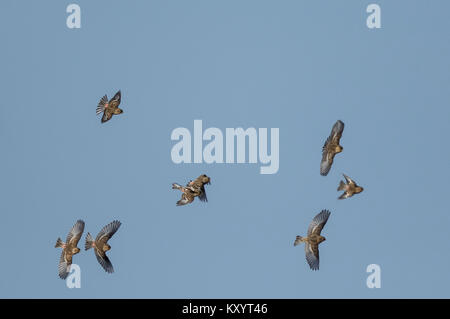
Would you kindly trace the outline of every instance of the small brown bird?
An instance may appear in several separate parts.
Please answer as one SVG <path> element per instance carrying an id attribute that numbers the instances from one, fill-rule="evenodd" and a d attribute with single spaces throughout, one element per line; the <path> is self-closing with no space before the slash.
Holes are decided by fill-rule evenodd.
<path id="1" fill-rule="evenodd" d="M 194 202 L 195 197 L 199 197 L 200 201 L 208 202 L 204 185 L 210 184 L 210 177 L 204 174 L 203 174 L 193 181 L 192 180 L 184 187 L 176 183 L 172 183 L 172 189 L 177 189 L 181 191 L 182 195 L 181 199 L 177 202 L 177 206 L 185 205 Z"/>
<path id="2" fill-rule="evenodd" d="M 204 185 L 208 184 L 209 186 L 211 183 L 211 178 L 204 174 L 201 174 L 197 179 L 190 183 L 191 184 L 190 186 L 197 190 L 199 190 L 200 194 L 198 196 L 201 201 L 208 202 L 205 189 Z"/>
<path id="3" fill-rule="evenodd" d="M 107 122 L 111 119 L 113 115 L 117 115 L 123 113 L 123 110 L 118 107 L 120 105 L 121 101 L 121 93 L 120 89 L 108 103 L 108 99 L 106 94 L 101 99 L 97 107 L 96 111 L 96 115 L 97 115 L 103 112 L 103 117 L 102 115 L 101 123 Z"/>
<path id="4" fill-rule="evenodd" d="M 322 158 L 320 168 L 320 173 L 322 176 L 326 176 L 331 168 L 335 155 L 343 151 L 343 147 L 339 144 L 344 128 L 344 124 L 342 121 L 338 120 L 334 125 L 332 129 L 331 133 L 325 142 L 322 151 Z"/>
<path id="5" fill-rule="evenodd" d="M 94 252 L 98 262 L 108 274 L 114 272 L 113 266 L 105 252 L 110 251 L 111 247 L 107 242 L 114 235 L 121 225 L 120 221 L 115 220 L 104 227 L 98 234 L 94 242 L 93 237 L 88 233 L 86 237 L 85 250 L 92 248 L 94 248 Z"/>
<path id="6" fill-rule="evenodd" d="M 296 236 L 296 240 L 294 241 L 294 247 L 303 242 L 305 243 L 305 249 L 306 259 L 309 265 L 312 270 L 319 270 L 319 244 L 326 240 L 326 238 L 320 235 L 322 230 L 326 223 L 331 213 L 327 210 L 323 210 L 314 217 L 308 228 L 307 237 Z"/>
<path id="7" fill-rule="evenodd" d="M 54 248 L 63 248 L 58 268 L 59 274 L 60 279 L 66 279 L 70 271 L 72 263 L 72 259 L 73 255 L 78 254 L 80 250 L 77 245 L 81 237 L 84 230 L 85 224 L 83 220 L 78 220 L 69 233 L 64 243 L 61 239 L 62 238 L 58 238 Z"/>
<path id="8" fill-rule="evenodd" d="M 351 197 L 355 194 L 361 193 L 364 189 L 364 188 L 359 186 L 350 178 L 347 175 L 343 174 L 344 177 L 347 183 L 345 183 L 341 179 L 339 186 L 337 190 L 339 191 L 343 190 L 345 192 L 337 199 L 345 199 Z"/>

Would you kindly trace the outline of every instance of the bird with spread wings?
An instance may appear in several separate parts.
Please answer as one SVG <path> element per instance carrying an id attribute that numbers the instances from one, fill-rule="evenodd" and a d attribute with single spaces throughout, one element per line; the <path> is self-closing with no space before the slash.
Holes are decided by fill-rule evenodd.
<path id="1" fill-rule="evenodd" d="M 361 193 L 364 189 L 364 188 L 356 184 L 356 182 L 346 175 L 344 173 L 343 175 L 346 181 L 346 184 L 345 182 L 341 180 L 337 190 L 340 191 L 344 190 L 344 193 L 337 199 L 345 199 L 351 197 L 355 194 L 357 194 Z"/>
<path id="2" fill-rule="evenodd" d="M 111 246 L 108 244 L 108 240 L 115 234 L 121 225 L 120 221 L 115 220 L 102 228 L 102 229 L 98 234 L 95 240 L 94 240 L 90 233 L 86 235 L 85 250 L 89 250 L 90 248 L 94 248 L 94 253 L 99 263 L 107 273 L 113 273 L 114 271 L 113 265 L 106 254 L 106 252 L 110 250 Z"/>
<path id="3" fill-rule="evenodd" d="M 67 236 L 65 243 L 59 238 L 58 238 L 54 248 L 62 248 L 62 252 L 61 254 L 58 269 L 60 279 L 66 279 L 70 271 L 71 265 L 72 265 L 73 255 L 77 254 L 81 251 L 77 246 L 80 239 L 84 230 L 85 224 L 83 220 L 78 220 L 72 228 Z"/>
<path id="4" fill-rule="evenodd" d="M 207 202 L 208 200 L 206 194 L 205 185 L 211 183 L 211 179 L 207 175 L 203 174 L 193 181 L 191 181 L 184 187 L 179 184 L 175 183 L 172 184 L 172 189 L 179 189 L 182 193 L 181 199 L 177 202 L 177 206 L 185 205 L 193 202 L 196 196 L 201 200 L 199 201 Z"/>
<path id="5" fill-rule="evenodd" d="M 114 96 L 111 100 L 108 101 L 107 95 L 104 95 L 99 102 L 96 111 L 96 115 L 103 113 L 102 120 L 101 118 L 101 123 L 105 123 L 111 119 L 113 115 L 117 115 L 123 113 L 123 110 L 118 107 L 120 105 L 121 101 L 121 91 L 119 90 Z"/>
<path id="6" fill-rule="evenodd" d="M 322 158 L 320 166 L 320 173 L 322 176 L 326 176 L 330 170 L 333 163 L 334 158 L 336 154 L 343 151 L 343 147 L 339 144 L 344 128 L 344 124 L 342 121 L 338 120 L 334 125 L 331 132 L 329 136 L 325 142 L 322 151 Z"/>
<path id="7" fill-rule="evenodd" d="M 319 270 L 319 244 L 326 240 L 326 237 L 321 236 L 321 232 L 327 221 L 331 213 L 327 210 L 323 210 L 314 217 L 308 228 L 306 237 L 297 236 L 294 243 L 294 247 L 303 242 L 305 243 L 305 253 L 307 262 L 312 270 Z"/>

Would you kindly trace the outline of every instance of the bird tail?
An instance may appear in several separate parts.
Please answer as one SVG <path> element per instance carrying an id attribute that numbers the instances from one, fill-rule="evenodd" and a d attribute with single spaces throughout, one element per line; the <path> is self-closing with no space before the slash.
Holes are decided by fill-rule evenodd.
<path id="1" fill-rule="evenodd" d="M 182 190 L 183 187 L 180 185 L 176 183 L 173 183 L 172 185 L 172 189 L 175 189 Z"/>
<path id="2" fill-rule="evenodd" d="M 61 238 L 58 237 L 57 242 L 56 240 L 55 248 L 57 248 L 62 247 L 64 243 L 63 242 L 61 239 Z"/>
<path id="3" fill-rule="evenodd" d="M 294 246 L 296 246 L 302 242 L 305 241 L 303 237 L 301 236 L 296 236 L 296 239 L 294 243 Z"/>
<path id="4" fill-rule="evenodd" d="M 88 231 L 86 238 L 85 246 L 85 250 L 87 250 L 93 247 L 94 240 L 90 233 Z"/>
<path id="5" fill-rule="evenodd" d="M 183 198 L 179 200 L 178 200 L 176 204 L 178 206 L 182 206 L 188 204 L 189 202 L 187 199 Z"/>
<path id="6" fill-rule="evenodd" d="M 101 99 L 97 107 L 96 111 L 96 115 L 100 114 L 100 113 L 104 112 L 105 108 L 108 103 L 107 95 L 104 95 Z"/>
<path id="7" fill-rule="evenodd" d="M 342 181 L 341 180 L 339 186 L 337 190 L 340 191 L 345 189 L 345 185 L 347 185 Z"/>

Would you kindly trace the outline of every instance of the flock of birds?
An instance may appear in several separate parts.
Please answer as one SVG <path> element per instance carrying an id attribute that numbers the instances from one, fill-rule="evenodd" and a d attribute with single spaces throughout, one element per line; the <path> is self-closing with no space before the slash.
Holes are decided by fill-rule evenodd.
<path id="1" fill-rule="evenodd" d="M 305 243 L 305 250 L 306 260 L 312 270 L 319 270 L 319 244 L 326 240 L 326 239 L 321 233 L 331 213 L 327 210 L 323 210 L 314 217 L 308 228 L 306 237 L 296 236 L 294 243 L 294 247 L 301 243 Z M 95 239 L 88 233 L 86 237 L 85 246 L 85 250 L 94 249 L 94 253 L 99 263 L 107 273 L 113 273 L 114 270 L 111 262 L 106 254 L 112 247 L 108 245 L 108 241 L 117 231 L 122 223 L 116 220 L 107 225 L 100 231 Z M 81 251 L 77 246 L 80 239 L 83 233 L 85 225 L 84 221 L 78 220 L 69 233 L 65 242 L 58 238 L 55 247 L 62 248 L 62 252 L 58 269 L 60 278 L 66 279 L 70 271 L 72 263 L 73 256 Z M 344 148 L 340 145 L 340 141 L 344 128 L 344 123 L 338 120 L 334 125 L 329 136 L 326 140 L 322 149 L 322 158 L 320 166 L 320 174 L 326 177 L 332 166 L 335 155 L 342 152 Z M 181 199 L 177 201 L 176 206 L 182 206 L 192 203 L 197 196 L 200 201 L 207 202 L 205 186 L 211 183 L 211 178 L 204 174 L 192 181 L 191 179 L 184 187 L 177 183 L 172 183 L 172 189 L 180 190 L 182 194 Z M 123 114 L 123 110 L 119 108 L 121 101 L 121 91 L 119 90 L 112 99 L 108 100 L 107 95 L 103 95 L 97 107 L 96 112 L 97 116 L 102 113 L 101 123 L 107 122 L 115 115 Z M 344 192 L 337 199 L 345 199 L 362 192 L 363 188 L 347 175 L 343 174 L 345 182 L 341 180 L 337 190 Z"/>
<path id="2" fill-rule="evenodd" d="M 99 263 L 107 273 L 114 273 L 113 265 L 106 254 L 111 248 L 108 241 L 117 231 L 122 223 L 119 221 L 115 220 L 102 228 L 94 240 L 90 233 L 87 233 L 85 244 L 85 250 L 94 249 L 94 253 Z M 85 223 L 83 220 L 78 220 L 68 234 L 65 242 L 58 238 L 54 248 L 62 248 L 62 253 L 60 259 L 58 270 L 59 276 L 62 279 L 66 279 L 70 271 L 73 255 L 77 254 L 81 251 L 77 246 L 80 239 L 84 231 Z"/>
<path id="3" fill-rule="evenodd" d="M 306 260 L 312 270 L 319 270 L 319 245 L 326 239 L 321 233 L 331 213 L 327 210 L 323 210 L 314 217 L 308 228 L 306 237 L 296 236 L 294 243 L 294 247 L 301 243 L 305 243 L 305 250 Z M 329 136 L 325 142 L 322 151 L 322 158 L 320 166 L 320 173 L 322 176 L 326 176 L 330 170 L 334 160 L 335 155 L 342 152 L 344 148 L 340 145 L 340 141 L 344 128 L 344 124 L 342 121 L 338 120 L 334 125 Z M 342 195 L 337 198 L 339 199 L 345 199 L 350 197 L 363 191 L 363 187 L 356 184 L 356 182 L 343 173 L 346 182 L 340 181 L 337 191 L 344 191 Z"/>

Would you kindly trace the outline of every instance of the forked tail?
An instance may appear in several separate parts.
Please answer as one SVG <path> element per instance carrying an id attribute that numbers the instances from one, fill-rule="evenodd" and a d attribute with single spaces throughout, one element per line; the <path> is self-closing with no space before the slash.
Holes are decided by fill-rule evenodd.
<path id="1" fill-rule="evenodd" d="M 303 237 L 301 236 L 296 236 L 296 239 L 294 243 L 294 246 L 296 246 L 302 242 L 305 241 Z"/>
<path id="2" fill-rule="evenodd" d="M 85 246 L 85 250 L 87 250 L 93 247 L 94 241 L 94 240 L 90 233 L 88 231 L 86 238 Z"/>
<path id="3" fill-rule="evenodd" d="M 176 183 L 173 183 L 172 185 L 172 189 L 175 189 L 182 190 L 183 187 L 180 185 Z"/>
<path id="4" fill-rule="evenodd" d="M 58 238 L 55 245 L 55 248 L 63 247 L 64 243 L 61 239 L 62 238 Z"/>

